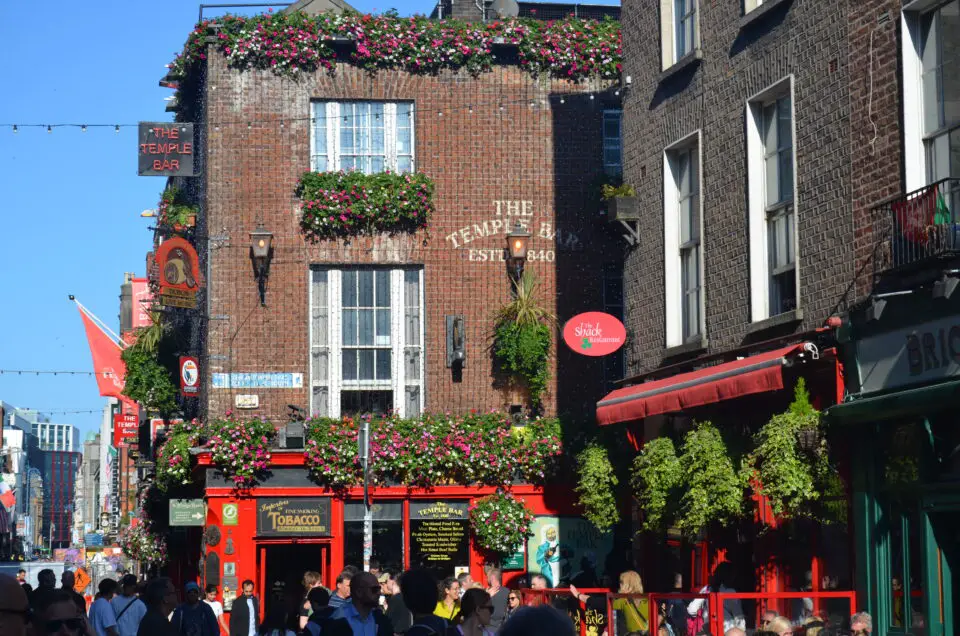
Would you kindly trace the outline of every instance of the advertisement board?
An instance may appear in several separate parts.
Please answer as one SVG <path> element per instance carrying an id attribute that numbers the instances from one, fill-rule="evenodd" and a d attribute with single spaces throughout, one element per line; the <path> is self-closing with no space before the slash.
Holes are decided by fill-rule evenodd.
<path id="1" fill-rule="evenodd" d="M 118 414 L 113 415 L 113 446 L 118 447 L 122 444 L 133 445 L 138 443 L 139 431 L 138 415 L 124 414 Z"/>

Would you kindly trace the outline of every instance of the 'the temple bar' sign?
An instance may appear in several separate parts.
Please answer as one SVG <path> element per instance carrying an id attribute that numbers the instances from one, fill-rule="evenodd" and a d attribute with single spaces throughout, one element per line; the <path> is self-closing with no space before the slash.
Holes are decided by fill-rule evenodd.
<path id="1" fill-rule="evenodd" d="M 194 176 L 194 136 L 192 123 L 160 122 L 139 122 L 138 174 L 142 176 Z"/>

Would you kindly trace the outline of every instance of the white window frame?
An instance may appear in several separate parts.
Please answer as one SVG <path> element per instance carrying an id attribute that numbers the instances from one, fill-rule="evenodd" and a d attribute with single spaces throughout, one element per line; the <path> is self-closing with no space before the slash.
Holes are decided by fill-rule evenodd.
<path id="1" fill-rule="evenodd" d="M 764 4 L 765 0 L 743 0 L 743 11 L 745 15 L 758 8 Z"/>
<path id="2" fill-rule="evenodd" d="M 317 171 L 316 157 L 326 154 L 327 160 L 327 171 L 337 171 L 342 169 L 340 127 L 342 123 L 341 106 L 346 104 L 373 103 L 382 104 L 384 111 L 384 170 L 398 172 L 397 134 L 397 104 L 410 104 L 410 170 L 405 172 L 414 172 L 416 168 L 416 132 L 414 103 L 409 101 L 381 101 L 377 100 L 355 101 L 331 101 L 323 100 L 311 102 L 310 159 L 311 170 Z M 317 146 L 315 130 L 317 126 L 326 126 L 326 146 L 323 153 Z"/>
<path id="3" fill-rule="evenodd" d="M 703 191 L 701 130 L 697 130 L 685 136 L 663 150 L 663 215 L 664 227 L 665 343 L 668 348 L 701 341 L 705 338 L 705 301 L 703 219 Z M 684 295 L 682 275 L 682 255 L 685 250 L 681 246 L 681 211 L 678 157 L 680 153 L 685 153 L 695 148 L 697 152 L 696 169 L 697 173 L 698 233 L 698 276 L 699 280 L 697 333 L 684 335 L 683 307 Z"/>
<path id="4" fill-rule="evenodd" d="M 794 225 L 793 242 L 795 289 L 795 309 L 800 310 L 800 279 L 799 220 L 800 210 L 797 204 L 797 175 L 796 96 L 794 75 L 789 75 L 748 99 L 745 106 L 746 134 L 747 173 L 748 232 L 750 261 L 750 280 L 751 322 L 759 322 L 777 315 L 770 312 L 770 298 L 771 276 L 768 243 L 768 207 L 766 201 L 766 185 L 765 146 L 763 138 L 763 107 L 776 99 L 789 95 L 791 108 L 792 199 Z"/>
<path id="5" fill-rule="evenodd" d="M 341 416 L 341 391 L 350 389 L 363 390 L 389 390 L 393 392 L 393 409 L 402 417 L 414 417 L 424 412 L 425 398 L 425 327 L 424 276 L 422 267 L 384 267 L 316 265 L 308 269 L 309 306 L 309 335 L 308 356 L 310 383 L 310 415 L 337 418 Z M 344 381 L 342 377 L 342 274 L 344 270 L 390 269 L 391 376 L 390 380 Z M 417 271 L 419 296 L 419 345 L 406 343 L 406 314 L 404 276 L 407 271 Z M 315 298 L 313 279 L 317 271 L 327 271 L 326 289 L 327 337 L 325 342 L 314 342 L 314 311 L 320 299 Z M 407 378 L 405 351 L 412 348 L 419 348 L 419 359 L 416 378 Z M 323 413 L 314 409 L 314 388 L 327 388 L 327 412 Z M 315 372 L 314 353 L 323 350 L 327 352 L 326 367 L 326 381 Z M 407 407 L 407 388 L 416 388 L 419 392 L 419 413 L 409 413 Z"/>
<path id="6" fill-rule="evenodd" d="M 602 117 L 602 128 L 601 132 L 602 142 L 602 160 L 604 172 L 609 176 L 621 176 L 623 169 L 622 136 L 622 110 L 616 109 L 603 110 Z M 616 120 L 618 132 L 616 138 L 607 136 L 606 133 L 607 123 L 611 120 Z M 616 163 L 611 163 L 607 162 L 607 152 L 615 150 L 618 154 L 619 158 Z"/>
<path id="7" fill-rule="evenodd" d="M 692 10 L 686 15 L 691 15 L 693 20 L 693 40 L 682 54 L 677 49 L 677 33 L 682 17 L 677 15 L 676 0 L 660 0 L 661 54 L 661 67 L 663 71 L 677 63 L 680 59 L 694 52 L 700 48 L 700 6 L 700 0 L 688 0 L 691 4 Z"/>

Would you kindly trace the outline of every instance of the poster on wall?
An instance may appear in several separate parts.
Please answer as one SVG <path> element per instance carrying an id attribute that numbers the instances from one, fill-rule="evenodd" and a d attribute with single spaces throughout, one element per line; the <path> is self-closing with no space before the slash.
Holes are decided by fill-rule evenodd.
<path id="1" fill-rule="evenodd" d="M 602 533 L 587 520 L 577 517 L 538 516 L 533 523 L 527 545 L 527 568 L 532 573 L 539 573 L 546 577 L 549 588 L 568 587 L 572 582 L 579 587 L 597 587 L 604 576 L 606 558 L 613 549 L 613 533 Z"/>
<path id="2" fill-rule="evenodd" d="M 453 575 L 459 567 L 469 567 L 469 545 L 468 504 L 464 502 L 431 501 L 425 502 L 410 502 L 410 567 L 428 569 L 441 579 Z"/>

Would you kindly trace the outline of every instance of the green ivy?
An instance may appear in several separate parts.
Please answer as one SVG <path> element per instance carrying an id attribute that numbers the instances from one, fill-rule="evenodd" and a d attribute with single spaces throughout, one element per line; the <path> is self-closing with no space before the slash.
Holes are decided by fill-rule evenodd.
<path id="1" fill-rule="evenodd" d="M 796 386 L 794 399 L 787 411 L 773 416 L 754 436 L 755 448 L 745 461 L 745 476 L 768 501 L 775 516 L 784 518 L 812 516 L 816 511 L 811 505 L 821 498 L 823 488 L 832 480 L 827 447 L 821 431 L 820 413 L 811 405 L 804 381 L 801 377 Z M 800 450 L 798 439 L 805 434 L 816 440 L 816 446 L 810 453 Z"/>
<path id="2" fill-rule="evenodd" d="M 523 381 L 529 390 L 531 403 L 536 406 L 540 404 L 550 378 L 548 359 L 552 340 L 550 327 L 544 324 L 524 325 L 513 323 L 500 323 L 495 330 L 495 355 L 503 370 Z"/>
<path id="3" fill-rule="evenodd" d="M 686 537 L 695 537 L 713 523 L 724 524 L 739 518 L 743 513 L 745 481 L 735 468 L 726 444 L 718 428 L 709 422 L 695 423 L 693 429 L 686 434 L 679 460 L 681 471 L 682 492 L 675 525 Z"/>
<path id="4" fill-rule="evenodd" d="M 579 496 L 579 501 L 584 510 L 584 516 L 602 532 L 610 529 L 621 520 L 615 492 L 620 480 L 616 476 L 606 448 L 595 443 L 585 448 L 577 457 L 578 483 L 575 489 Z"/>
<path id="5" fill-rule="evenodd" d="M 640 507 L 643 511 L 643 529 L 650 531 L 664 530 L 672 522 L 675 511 L 675 503 L 679 497 L 679 488 L 683 475 L 673 440 L 666 436 L 655 438 L 647 442 L 634 460 L 631 483 Z"/>
<path id="6" fill-rule="evenodd" d="M 172 373 L 157 360 L 157 355 L 133 344 L 120 354 L 126 368 L 125 385 L 123 394 L 149 411 L 156 411 L 165 417 L 177 411 L 176 395 L 178 390 L 174 382 Z"/>

